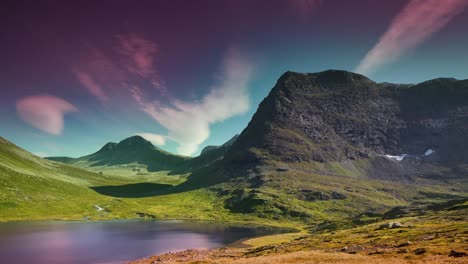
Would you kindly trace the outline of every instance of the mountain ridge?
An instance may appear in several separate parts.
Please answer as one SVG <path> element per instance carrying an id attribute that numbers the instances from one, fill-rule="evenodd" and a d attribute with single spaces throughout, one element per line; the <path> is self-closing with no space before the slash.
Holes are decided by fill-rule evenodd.
<path id="1" fill-rule="evenodd" d="M 136 163 L 137 164 L 147 166 L 146 169 L 150 172 L 160 171 L 164 170 L 181 172 L 193 170 L 205 166 L 222 159 L 224 154 L 227 150 L 237 138 L 237 134 L 228 141 L 220 146 L 208 146 L 198 157 L 189 157 L 174 154 L 161 149 L 155 146 L 149 141 L 138 135 L 135 135 L 124 139 L 117 143 L 113 142 L 108 142 L 97 151 L 91 154 L 76 158 L 64 157 L 46 157 L 46 159 L 89 168 L 104 166 L 123 166 Z"/>
<path id="2" fill-rule="evenodd" d="M 328 70 L 316 73 L 300 73 L 288 71 L 282 75 L 268 95 L 260 104 L 252 119 L 243 131 L 221 146 L 207 146 L 198 157 L 188 158 L 183 162 L 181 157 L 155 147 L 148 141 L 138 136 L 127 138 L 118 143 L 109 142 L 95 153 L 76 159 L 61 157 L 50 157 L 50 159 L 67 163 L 74 163 L 78 160 L 86 159 L 96 165 L 106 165 L 125 164 L 136 162 L 148 165 L 148 170 L 194 169 L 216 162 L 216 166 L 241 174 L 268 163 L 274 167 L 287 167 L 297 164 L 312 163 L 312 167 L 324 167 L 320 164 L 338 163 L 339 170 L 351 170 L 353 174 L 359 173 L 372 177 L 393 180 L 410 180 L 417 171 L 428 174 L 435 170 L 442 171 L 450 170 L 449 160 L 460 160 L 467 144 L 456 144 L 448 139 L 452 137 L 463 137 L 463 133 L 450 130 L 450 136 L 443 136 L 441 130 L 449 127 L 439 128 L 433 127 L 453 120 L 452 127 L 468 130 L 465 123 L 467 112 L 467 94 L 468 80 L 457 80 L 453 78 L 437 78 L 416 84 L 406 84 L 378 83 L 363 75 L 341 70 Z M 150 149 L 159 155 L 149 153 L 147 158 L 135 159 L 137 154 L 133 153 L 130 158 L 102 157 L 119 151 L 130 151 L 125 145 L 135 148 Z M 336 170 L 318 169 L 311 168 L 314 172 L 337 174 Z M 395 158 L 405 154 L 406 161 L 395 163 Z M 453 155 L 447 148 L 447 144 L 456 149 Z M 351 168 L 344 168 L 343 162 L 352 164 Z M 433 161 L 426 164 L 420 163 L 422 159 Z M 430 150 L 432 155 L 422 155 Z M 356 164 L 365 160 L 368 164 Z M 287 165 L 274 164 L 279 162 Z M 386 169 L 388 174 L 382 173 Z"/>

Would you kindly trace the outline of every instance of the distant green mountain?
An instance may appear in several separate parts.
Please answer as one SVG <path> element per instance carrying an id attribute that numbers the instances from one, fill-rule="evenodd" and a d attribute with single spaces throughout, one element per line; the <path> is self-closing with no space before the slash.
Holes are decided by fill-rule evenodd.
<path id="1" fill-rule="evenodd" d="M 180 170 L 189 169 L 189 164 L 186 162 L 191 158 L 171 154 L 156 147 L 150 142 L 139 136 L 132 136 L 132 137 L 125 139 L 118 143 L 109 142 L 96 152 L 92 154 L 78 158 L 58 157 L 49 157 L 46 159 L 57 161 L 82 167 L 120 166 L 124 166 L 130 164 L 136 164 L 145 165 L 148 172 L 167 170 Z"/>
<path id="2" fill-rule="evenodd" d="M 236 139 L 237 135 L 223 145 L 219 146 L 210 146 L 204 149 L 200 155 L 194 158 L 172 154 L 157 147 L 140 136 L 133 136 L 123 140 L 118 143 L 109 142 L 96 152 L 92 154 L 78 158 L 60 157 L 47 157 L 47 159 L 97 171 L 107 170 L 112 167 L 114 169 L 118 168 L 120 172 L 131 172 L 135 173 L 165 171 L 172 171 L 176 173 L 188 172 L 211 164 L 222 159 L 224 154 Z"/>

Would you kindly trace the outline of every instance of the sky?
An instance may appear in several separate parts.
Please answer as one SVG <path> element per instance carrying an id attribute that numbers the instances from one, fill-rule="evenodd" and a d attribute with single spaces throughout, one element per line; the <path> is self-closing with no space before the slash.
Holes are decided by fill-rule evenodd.
<path id="1" fill-rule="evenodd" d="M 190 1 L 174 0 L 26 1 L 2 1 L 0 14 L 0 136 L 40 156 L 64 156 L 77 157 L 94 152 L 107 142 L 116 142 L 133 135 L 140 135 L 162 149 L 182 155 L 197 156 L 205 146 L 223 144 L 246 127 L 259 104 L 275 84 L 277 79 L 286 71 L 318 72 L 330 69 L 340 69 L 361 73 L 378 82 L 415 83 L 439 77 L 468 78 L 468 0 L 402 0 L 384 1 L 362 0 L 205 0 Z"/>

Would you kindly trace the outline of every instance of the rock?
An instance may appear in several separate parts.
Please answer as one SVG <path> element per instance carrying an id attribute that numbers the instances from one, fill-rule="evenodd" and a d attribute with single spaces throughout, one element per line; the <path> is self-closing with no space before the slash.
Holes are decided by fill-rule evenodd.
<path id="1" fill-rule="evenodd" d="M 384 212 L 383 219 L 391 219 L 400 218 L 410 213 L 410 208 L 409 210 L 408 206 L 397 206 L 393 208 L 385 213 Z"/>
<path id="2" fill-rule="evenodd" d="M 344 252 L 346 252 L 348 249 L 348 247 L 344 247 L 339 251 Z"/>
<path id="3" fill-rule="evenodd" d="M 383 229 L 388 228 L 390 229 L 399 228 L 403 227 L 401 223 L 397 222 L 390 222 L 388 223 L 387 223 L 380 225 L 378 229 Z"/>
<path id="4" fill-rule="evenodd" d="M 414 254 L 419 255 L 421 255 L 427 252 L 427 249 L 423 248 L 416 248 L 418 249 L 414 250 Z"/>
<path id="5" fill-rule="evenodd" d="M 136 215 L 142 218 L 147 218 L 156 219 L 156 216 L 152 214 L 148 214 L 143 212 L 136 212 Z"/>
<path id="6" fill-rule="evenodd" d="M 334 199 L 345 199 L 348 197 L 344 194 L 339 192 L 334 191 L 332 192 L 331 193 L 331 198 Z"/>
<path id="7" fill-rule="evenodd" d="M 409 250 L 407 249 L 401 249 L 396 252 L 399 254 L 409 253 Z"/>
<path id="8" fill-rule="evenodd" d="M 453 257 L 464 257 L 468 256 L 468 254 L 465 252 L 460 252 L 453 250 L 451 250 L 448 256 Z"/>
<path id="9" fill-rule="evenodd" d="M 283 166 L 284 167 L 280 167 L 275 170 L 278 172 L 286 172 L 290 170 L 289 167 Z"/>
<path id="10" fill-rule="evenodd" d="M 408 246 L 412 244 L 410 241 L 405 241 L 407 242 L 404 242 L 398 245 L 397 247 L 403 247 Z"/>
<path id="11" fill-rule="evenodd" d="M 297 196 L 300 200 L 311 201 L 319 201 L 338 200 L 345 199 L 348 197 L 344 194 L 339 192 L 334 191 L 330 192 L 317 191 L 313 190 L 303 189 L 304 190 L 300 190 L 299 194 Z"/>

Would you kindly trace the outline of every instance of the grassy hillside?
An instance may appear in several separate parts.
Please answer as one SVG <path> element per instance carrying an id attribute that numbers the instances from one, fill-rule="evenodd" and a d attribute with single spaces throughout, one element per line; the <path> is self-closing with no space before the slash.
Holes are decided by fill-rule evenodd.
<path id="1" fill-rule="evenodd" d="M 19 220 L 52 219 L 73 219 L 80 220 L 88 217 L 92 219 L 127 218 L 138 217 L 138 212 L 143 212 L 153 206 L 163 207 L 168 213 L 160 217 L 174 217 L 167 208 L 174 206 L 175 200 L 170 195 L 166 198 L 159 196 L 152 198 L 124 198 L 101 194 L 96 189 L 104 193 L 109 186 L 118 186 L 119 197 L 131 197 L 148 191 L 148 185 L 152 193 L 158 193 L 174 185 L 184 181 L 187 175 L 168 175 L 168 172 L 159 172 L 146 175 L 138 175 L 134 177 L 117 176 L 106 173 L 96 173 L 37 157 L 7 141 L 2 139 L 0 143 L 0 221 Z M 207 204 L 211 207 L 215 198 L 209 193 L 199 193 L 195 191 L 180 195 L 179 199 L 182 204 L 186 199 L 198 204 L 201 211 Z M 198 212 L 202 218 L 203 214 L 193 209 L 191 214 L 185 216 L 194 217 Z M 121 189 L 120 186 L 128 186 Z M 104 209 L 98 211 L 98 207 Z M 187 202 L 185 206 L 190 206 Z"/>
<path id="2" fill-rule="evenodd" d="M 124 174 L 128 171 L 110 167 L 101 173 L 93 172 L 72 166 L 40 158 L 1 138 L 0 145 L 0 221 L 33 220 L 59 219 L 72 220 L 92 219 L 92 220 L 122 218 L 175 219 L 188 219 L 230 221 L 244 221 L 280 225 L 292 226 L 292 223 L 275 223 L 271 220 L 246 215 L 234 214 L 224 207 L 224 203 L 215 190 L 207 188 L 182 188 L 176 185 L 184 183 L 191 174 L 171 174 L 167 171 L 153 172 L 129 176 Z M 120 175 L 110 174 L 115 172 Z"/>
<path id="3" fill-rule="evenodd" d="M 298 169 L 290 169 L 282 171 L 264 169 L 259 173 L 246 177 L 224 178 L 224 171 L 211 166 L 185 174 L 174 174 L 167 171 L 153 172 L 130 172 L 129 168 L 137 168 L 141 164 L 128 164 L 124 170 L 116 166 L 98 167 L 101 172 L 93 172 L 37 157 L 3 139 L 0 148 L 0 217 L 1 221 L 44 219 L 104 219 L 146 217 L 158 219 L 191 219 L 252 222 L 320 229 L 337 229 L 378 220 L 385 212 L 398 205 L 403 205 L 419 200 L 436 202 L 463 197 L 465 190 L 452 188 L 451 184 L 429 185 L 417 185 L 340 176 L 314 174 Z"/>

